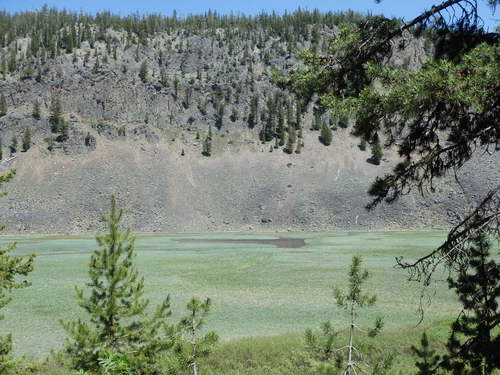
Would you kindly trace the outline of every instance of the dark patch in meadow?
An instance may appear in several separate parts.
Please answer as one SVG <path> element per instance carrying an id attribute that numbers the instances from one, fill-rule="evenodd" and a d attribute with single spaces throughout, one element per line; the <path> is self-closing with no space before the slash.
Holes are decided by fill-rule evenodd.
<path id="1" fill-rule="evenodd" d="M 176 239 L 175 241 L 183 243 L 233 243 L 238 244 L 242 243 L 255 244 L 264 244 L 276 246 L 278 248 L 283 248 L 287 249 L 300 248 L 305 246 L 305 239 L 289 238 L 279 238 L 277 239 Z"/>

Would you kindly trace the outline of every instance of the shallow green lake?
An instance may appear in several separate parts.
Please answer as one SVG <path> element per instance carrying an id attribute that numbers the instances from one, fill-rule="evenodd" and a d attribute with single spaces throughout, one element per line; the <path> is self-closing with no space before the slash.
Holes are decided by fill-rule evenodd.
<path id="1" fill-rule="evenodd" d="M 407 327 L 416 324 L 418 319 L 419 286 L 406 281 L 406 273 L 394 267 L 394 258 L 399 255 L 414 258 L 439 245 L 446 235 L 442 232 L 411 233 L 407 232 L 390 232 L 386 233 L 357 233 L 215 234 L 137 235 L 137 265 L 145 279 L 146 291 L 152 305 L 170 293 L 174 312 L 171 322 L 176 321 L 190 296 L 211 297 L 215 306 L 206 326 L 217 331 L 225 341 L 246 336 L 259 336 L 301 331 L 308 327 L 316 327 L 327 318 L 338 324 L 346 322 L 346 314 L 334 305 L 330 289 L 334 284 L 345 285 L 348 267 L 354 254 L 362 255 L 366 266 L 373 275 L 366 288 L 378 295 L 378 304 L 362 314 L 364 320 L 372 320 L 378 315 L 384 315 L 387 328 Z M 17 254 L 37 253 L 35 271 L 28 276 L 33 285 L 29 288 L 15 291 L 13 300 L 4 311 L 5 319 L 0 322 L 1 333 L 13 332 L 15 353 L 39 357 L 63 345 L 65 334 L 59 323 L 60 319 L 69 320 L 85 316 L 74 299 L 74 285 L 84 286 L 87 280 L 87 267 L 90 255 L 96 244 L 93 236 L 67 236 L 7 237 L 0 237 L 0 244 L 17 240 Z M 433 304 L 427 308 L 425 318 L 427 322 L 454 314 L 458 310 L 455 298 L 444 282 L 435 286 Z"/>

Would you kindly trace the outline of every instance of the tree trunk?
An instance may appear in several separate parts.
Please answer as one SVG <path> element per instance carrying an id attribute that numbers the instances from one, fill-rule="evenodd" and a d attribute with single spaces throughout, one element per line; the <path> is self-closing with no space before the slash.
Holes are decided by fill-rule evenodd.
<path id="1" fill-rule="evenodd" d="M 348 363 L 344 372 L 344 375 L 350 375 L 351 373 L 351 369 L 354 369 L 353 362 L 353 346 L 354 324 L 354 302 L 352 302 L 351 305 L 351 321 L 349 335 L 348 356 Z"/>
<path id="2" fill-rule="evenodd" d="M 193 360 L 192 365 L 193 371 L 193 375 L 198 375 L 197 363 L 196 358 L 197 358 L 197 354 L 196 349 L 197 351 L 196 338 L 196 322 L 194 313 L 193 312 L 192 321 L 192 356 Z"/>

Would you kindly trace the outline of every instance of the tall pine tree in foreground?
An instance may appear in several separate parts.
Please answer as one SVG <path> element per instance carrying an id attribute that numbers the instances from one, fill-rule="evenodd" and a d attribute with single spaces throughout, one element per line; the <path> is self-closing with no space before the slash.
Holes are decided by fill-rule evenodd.
<path id="1" fill-rule="evenodd" d="M 219 339 L 218 335 L 214 332 L 209 332 L 203 335 L 200 331 L 205 324 L 206 317 L 210 311 L 211 307 L 211 301 L 208 297 L 205 301 L 201 301 L 196 297 L 192 297 L 186 307 L 189 314 L 181 318 L 178 328 L 182 334 L 183 340 L 176 345 L 176 356 L 182 368 L 188 369 L 189 373 L 196 375 L 200 374 L 199 365 L 199 361 L 204 358 L 208 357 L 213 350 Z"/>
<path id="2" fill-rule="evenodd" d="M 16 244 L 13 243 L 0 248 L 0 309 L 5 307 L 11 301 L 10 292 L 15 289 L 27 287 L 31 284 L 26 280 L 18 280 L 19 276 L 27 276 L 33 269 L 33 263 L 34 255 L 26 257 L 15 256 L 8 254 L 15 249 Z M 12 348 L 12 338 L 10 334 L 4 336 L 0 336 L 0 375 L 8 374 L 13 365 L 9 354 Z M 0 175 L 0 187 L 11 180 L 15 174 L 15 169 L 3 175 Z M 4 230 L 4 225 L 0 224 L 0 231 Z M 0 191 L 0 196 L 7 194 Z M 4 315 L 0 315 L 1 320 Z"/>
<path id="3" fill-rule="evenodd" d="M 376 336 L 382 328 L 383 323 L 381 318 L 377 318 L 373 327 L 367 331 L 362 330 L 358 324 L 359 312 L 361 308 L 374 305 L 376 301 L 376 295 L 369 296 L 363 293 L 362 287 L 369 277 L 369 271 L 361 269 L 362 259 L 358 256 L 354 256 L 349 271 L 349 286 L 344 292 L 337 287 L 333 288 L 334 297 L 338 307 L 342 308 L 349 312 L 350 322 L 348 333 L 348 344 L 340 348 L 335 348 L 335 340 L 338 334 L 333 328 L 329 321 L 322 323 L 320 333 L 315 333 L 309 329 L 305 332 L 306 350 L 312 355 L 314 374 L 321 375 L 355 375 L 361 373 L 367 373 L 380 375 L 386 374 L 392 365 L 392 357 L 376 358 L 374 366 L 370 367 L 365 361 L 361 352 L 356 346 L 355 336 L 357 331 L 365 332 L 371 337 Z"/>
<path id="4" fill-rule="evenodd" d="M 62 323 L 69 335 L 66 347 L 66 351 L 72 359 L 74 368 L 93 371 L 99 369 L 99 358 L 110 353 L 121 356 L 125 356 L 132 365 L 135 374 L 155 374 L 155 358 L 173 345 L 170 336 L 161 334 L 166 329 L 165 320 L 170 314 L 170 302 L 168 297 L 159 305 L 152 316 L 146 316 L 146 309 L 149 301 L 143 297 L 144 291 L 144 279 L 139 277 L 139 273 L 133 262 L 136 255 L 134 250 L 135 245 L 129 229 L 120 232 L 120 223 L 124 211 L 116 208 L 116 199 L 112 195 L 110 215 L 106 219 L 109 233 L 96 236 L 99 248 L 93 252 L 89 265 L 90 280 L 87 293 L 81 288 L 76 287 L 76 294 L 79 304 L 89 315 L 89 322 L 81 320 Z"/>
<path id="5" fill-rule="evenodd" d="M 335 286 L 333 290 L 335 299 L 338 306 L 349 312 L 350 322 L 348 344 L 343 349 L 346 353 L 346 363 L 344 367 L 343 375 L 352 375 L 356 374 L 360 371 L 367 371 L 360 366 L 367 366 L 363 362 L 361 354 L 355 345 L 355 332 L 362 331 L 357 322 L 360 308 L 372 306 L 376 303 L 376 295 L 371 295 L 363 294 L 362 287 L 369 277 L 369 273 L 367 269 L 361 270 L 362 259 L 358 256 L 353 256 L 349 272 L 349 284 L 347 290 L 343 291 Z M 370 337 L 375 337 L 382 328 L 383 323 L 381 318 L 377 318 L 373 328 L 367 331 Z M 378 361 L 375 365 L 373 372 L 377 369 L 378 373 L 382 373 L 382 367 L 390 367 L 391 358 Z"/>
<path id="6" fill-rule="evenodd" d="M 447 344 L 448 352 L 444 359 L 441 367 L 450 371 L 454 375 L 485 375 L 496 374 L 500 367 L 500 312 L 499 308 L 500 290 L 500 265 L 490 257 L 490 249 L 491 245 L 486 235 L 482 233 L 475 238 L 468 252 L 470 259 L 470 269 L 461 271 L 456 278 L 448 278 L 450 288 L 455 289 L 463 308 L 462 312 L 452 325 L 452 332 Z"/>

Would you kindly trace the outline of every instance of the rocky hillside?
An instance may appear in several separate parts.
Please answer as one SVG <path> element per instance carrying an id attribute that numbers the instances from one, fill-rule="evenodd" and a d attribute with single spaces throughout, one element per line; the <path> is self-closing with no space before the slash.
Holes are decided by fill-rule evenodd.
<path id="1" fill-rule="evenodd" d="M 0 172 L 16 167 L 18 175 L 8 187 L 9 195 L 0 200 L 0 217 L 10 232 L 92 232 L 102 228 L 102 219 L 111 193 L 115 192 L 127 210 L 127 222 L 139 231 L 316 230 L 351 230 L 443 227 L 458 219 L 450 212 L 465 208 L 489 183 L 499 179 L 499 160 L 491 157 L 473 161 L 461 178 L 464 191 L 451 179 L 438 185 L 438 193 L 427 198 L 412 195 L 397 204 L 381 207 L 368 215 L 363 207 L 368 201 L 365 191 L 374 177 L 390 169 L 398 157 L 388 150 L 380 166 L 369 163 L 370 153 L 359 148 L 359 141 L 350 135 L 350 125 L 348 119 L 334 119 L 313 103 L 305 105 L 273 85 L 269 78 L 271 70 L 287 71 L 297 64 L 296 54 L 303 48 L 324 49 L 329 36 L 340 21 L 361 22 L 357 14 L 330 15 L 302 12 L 283 17 L 271 16 L 226 18 L 211 14 L 180 21 L 174 18 L 120 19 L 106 14 L 93 18 L 43 10 L 36 14 L 17 18 L 4 14 L 0 16 L 1 50 L 0 88 L 5 110 L 0 119 L 1 150 Z M 393 57 L 393 63 L 418 65 L 425 58 L 425 40 L 413 39 Z M 319 142 L 320 129 L 326 126 L 333 131 L 333 144 L 326 146 Z"/>

